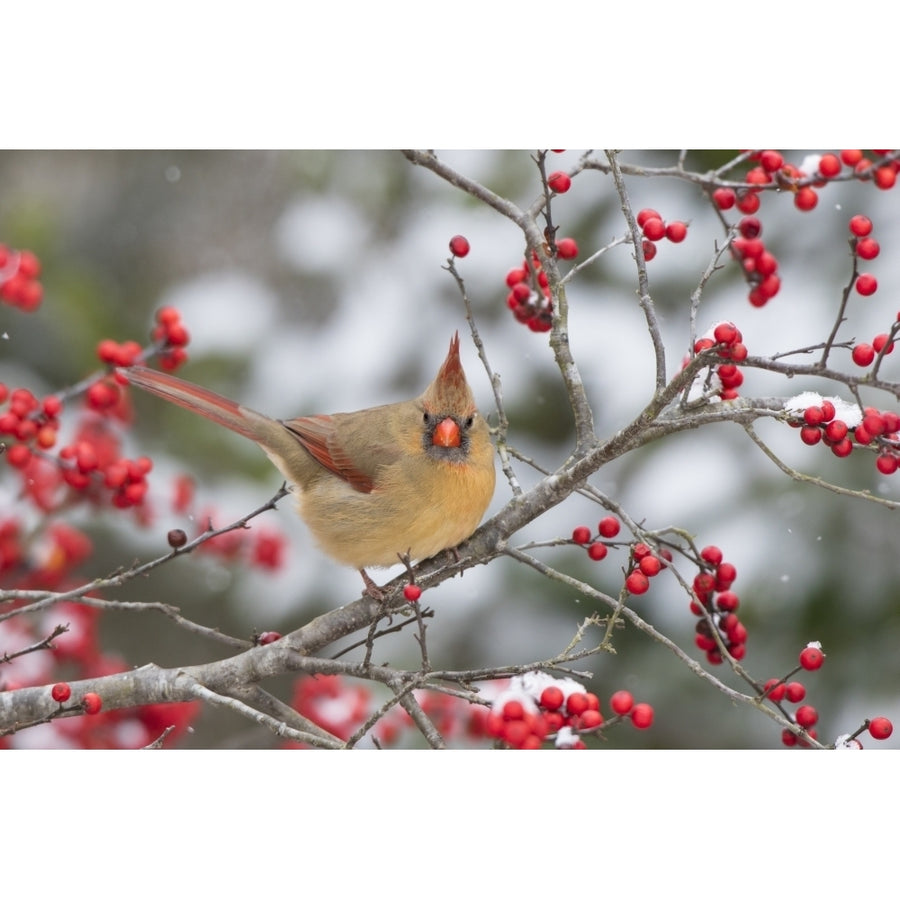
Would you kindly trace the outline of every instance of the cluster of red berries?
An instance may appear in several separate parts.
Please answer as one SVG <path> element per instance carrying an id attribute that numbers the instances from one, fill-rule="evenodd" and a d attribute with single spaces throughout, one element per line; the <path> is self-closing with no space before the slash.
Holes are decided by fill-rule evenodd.
<path id="1" fill-rule="evenodd" d="M 585 733 L 595 731 L 605 724 L 598 697 L 571 678 L 556 679 L 544 673 L 530 672 L 511 680 L 508 688 L 495 698 L 484 724 L 485 734 L 515 749 L 539 749 L 546 740 L 553 740 L 557 749 L 585 749 L 586 745 L 580 736 Z M 653 719 L 653 708 L 647 703 L 634 704 L 632 695 L 626 691 L 617 691 L 611 699 L 611 707 L 616 717 L 629 717 L 634 726 L 643 729 L 651 726 Z"/>
<path id="2" fill-rule="evenodd" d="M 636 218 L 637 223 L 643 233 L 642 247 L 645 260 L 649 261 L 653 259 L 657 252 L 656 242 L 666 239 L 674 243 L 681 243 L 687 236 L 687 224 L 677 220 L 666 223 L 658 212 L 651 208 L 644 208 L 639 211 Z"/>
<path id="3" fill-rule="evenodd" d="M 510 289 L 506 299 L 507 305 L 516 320 L 536 332 L 548 332 L 552 325 L 552 300 L 547 276 L 536 254 L 531 254 L 531 262 L 525 260 L 519 268 L 510 269 L 506 277 L 506 285 Z"/>
<path id="4" fill-rule="evenodd" d="M 7 409 L 0 414 L 0 434 L 19 441 L 6 449 L 7 462 L 14 467 L 22 469 L 29 464 L 32 454 L 31 445 L 43 449 L 48 449 L 55 444 L 63 404 L 59 398 L 51 395 L 39 401 L 28 389 L 20 388 L 9 390 L 5 384 L 0 383 L 0 406 L 9 401 Z"/>
<path id="5" fill-rule="evenodd" d="M 7 409 L 0 413 L 0 437 L 7 436 L 16 440 L 5 452 L 8 464 L 22 471 L 25 492 L 44 512 L 54 508 L 58 493 L 57 488 L 62 484 L 98 499 L 97 487 L 109 488 L 112 505 L 121 508 L 140 506 L 147 491 L 146 477 L 153 464 L 147 457 L 131 460 L 121 457 L 118 437 L 100 421 L 92 420 L 81 423 L 75 439 L 60 449 L 55 458 L 46 452 L 56 446 L 63 403 L 56 395 L 39 400 L 26 388 L 9 389 L 0 383 L 0 406 L 9 401 Z M 186 359 L 185 347 L 190 338 L 177 310 L 168 306 L 158 311 L 152 335 L 163 368 L 174 369 Z M 104 420 L 111 417 L 127 420 L 131 414 L 127 399 L 115 375 L 107 374 L 91 379 L 84 388 L 84 403 L 88 410 L 101 414 Z M 106 338 L 97 345 L 97 355 L 107 366 L 129 366 L 140 360 L 146 353 L 136 341 L 118 342 Z M 30 257 L 19 254 L 19 275 L 25 259 L 27 272 Z"/>
<path id="6" fill-rule="evenodd" d="M 672 559 L 671 553 L 663 547 L 656 555 L 650 546 L 643 542 L 636 542 L 632 545 L 625 583 L 626 590 L 631 594 L 638 595 L 645 593 L 649 588 L 649 579 L 658 574 Z M 596 538 L 587 526 L 581 525 L 572 530 L 572 543 L 586 546 L 588 556 L 595 561 L 600 561 L 606 558 L 610 547 L 616 544 L 610 540 L 618 535 L 621 527 L 618 519 L 613 516 L 605 516 L 598 524 L 598 530 Z"/>
<path id="7" fill-rule="evenodd" d="M 101 694 L 91 691 L 82 693 L 70 680 L 60 680 L 58 672 L 65 670 L 67 679 L 97 678 L 126 671 L 130 668 L 125 661 L 102 651 L 99 630 L 103 612 L 95 608 L 63 602 L 28 620 L 20 617 L 0 623 L 0 646 L 29 645 L 45 637 L 60 622 L 67 623 L 67 630 L 53 638 L 50 652 L 35 653 L 19 656 L 4 666 L 3 689 L 10 690 L 45 684 L 49 695 L 57 704 L 66 704 L 74 697 L 76 702 L 51 714 L 51 722 L 40 729 L 40 746 L 73 749 L 124 749 L 142 747 L 159 737 L 171 725 L 175 730 L 166 739 L 171 744 L 184 734 L 201 709 L 200 702 L 153 704 L 126 709 L 106 710 Z M 25 565 L 18 568 L 17 588 L 44 587 L 55 590 L 64 590 L 73 585 L 71 567 L 75 563 L 74 554 L 91 553 L 87 538 L 69 526 L 63 526 L 67 531 L 56 534 L 59 543 L 34 553 Z M 0 739 L 0 749 L 35 747 L 36 729 L 24 729 Z M 11 570 L 5 573 L 7 583 L 17 575 Z M 83 715 L 62 715 L 73 710 L 80 711 Z M 63 554 L 73 554 L 72 560 L 62 559 Z M 46 557 L 38 569 L 38 556 Z"/>
<path id="8" fill-rule="evenodd" d="M 91 439 L 103 432 L 93 431 L 88 433 L 87 439 L 78 440 L 61 448 L 58 458 L 71 464 L 62 468 L 63 479 L 69 486 L 78 490 L 85 490 L 95 484 L 94 478 L 111 491 L 111 504 L 122 509 L 142 504 L 148 489 L 147 476 L 152 469 L 152 460 L 145 456 L 132 460 L 117 456 L 117 452 L 111 455 L 107 452 L 111 442 L 107 440 L 96 441 Z"/>
<path id="9" fill-rule="evenodd" d="M 39 280 L 41 268 L 39 260 L 31 251 L 25 250 L 16 251 L 9 248 L 5 244 L 0 244 L 0 300 L 9 304 L 25 312 L 32 312 L 38 308 L 43 298 L 43 287 Z"/>
<path id="10" fill-rule="evenodd" d="M 23 387 L 9 392 L 0 384 L 0 403 L 9 397 L 9 407 L 0 417 L 0 434 L 12 436 L 18 441 L 6 449 L 7 464 L 22 471 L 25 492 L 45 512 L 55 506 L 53 499 L 61 482 L 80 492 L 104 486 L 112 491 L 111 501 L 114 506 L 123 508 L 141 504 L 147 489 L 146 477 L 153 464 L 146 456 L 133 461 L 120 457 L 120 441 L 101 421 L 87 421 L 81 424 L 74 440 L 61 448 L 55 458 L 46 452 L 55 446 L 60 425 L 59 417 L 63 403 L 53 395 L 41 401 Z M 108 409 L 118 401 L 118 387 L 101 381 L 93 383 L 86 393 L 87 405 L 95 409 Z M 112 392 L 114 400 L 102 399 L 98 408 L 99 386 Z M 98 499 L 94 490 L 90 497 Z"/>
<path id="11" fill-rule="evenodd" d="M 99 695 L 94 692 L 86 692 L 82 697 L 80 705 L 85 714 L 90 715 L 95 715 L 100 712 L 102 705 L 102 700 Z M 51 696 L 53 700 L 62 704 L 66 702 L 71 696 L 71 686 L 66 682 L 60 682 L 53 685 L 51 689 Z"/>
<path id="12" fill-rule="evenodd" d="M 800 439 L 806 444 L 812 446 L 822 441 L 831 448 L 833 455 L 843 458 L 851 454 L 853 447 L 849 430 L 857 424 L 851 419 L 850 424 L 843 418 L 836 418 L 837 408 L 834 401 L 826 398 L 819 403 L 807 406 L 802 413 L 802 424 L 799 420 L 791 423 L 800 429 Z"/>
<path id="13" fill-rule="evenodd" d="M 821 668 L 826 658 L 819 642 L 811 642 L 799 653 L 799 665 L 785 677 L 769 679 L 764 685 L 762 696 L 780 707 L 781 702 L 800 703 L 806 699 L 806 688 L 801 682 L 786 680 L 801 670 L 812 672 Z M 840 736 L 834 744 L 838 749 L 863 749 L 858 737 L 866 729 L 875 740 L 883 740 L 889 737 L 893 730 L 892 722 L 885 717 L 877 717 L 866 721 L 854 734 Z M 819 718 L 818 710 L 810 704 L 802 704 L 791 714 L 782 711 L 806 732 L 806 736 L 814 740 L 818 738 L 815 726 Z M 806 748 L 811 746 L 808 740 L 791 729 L 784 728 L 781 735 L 782 742 L 785 746 Z"/>
<path id="14" fill-rule="evenodd" d="M 725 361 L 717 366 L 715 371 L 721 387 L 717 395 L 723 400 L 732 400 L 738 398 L 738 389 L 743 383 L 743 375 L 737 364 L 747 358 L 748 352 L 742 340 L 742 333 L 733 322 L 719 322 L 708 333 L 695 341 L 693 353 L 698 354 L 715 348 L 718 356 Z M 682 368 L 688 364 L 689 359 L 684 359 Z"/>
<path id="15" fill-rule="evenodd" d="M 621 527 L 618 519 L 613 516 L 607 516 L 599 521 L 597 537 L 593 536 L 590 527 L 581 525 L 573 529 L 572 538 L 573 543 L 586 546 L 588 555 L 593 561 L 601 561 L 607 556 L 611 543 L 605 543 L 602 539 L 610 540 L 618 535 Z"/>
<path id="16" fill-rule="evenodd" d="M 844 165 L 851 169 L 855 178 L 861 181 L 871 180 L 876 187 L 883 190 L 892 189 L 896 183 L 898 171 L 900 171 L 900 161 L 895 159 L 880 163 L 876 157 L 884 157 L 895 152 L 891 150 L 874 150 L 870 151 L 876 159 L 872 159 L 865 156 L 861 149 L 844 149 L 837 154 L 829 153 L 820 157 L 818 165 L 818 174 L 827 179 L 841 175 Z"/>
<path id="17" fill-rule="evenodd" d="M 741 264 L 750 287 L 748 298 L 750 304 L 758 308 L 763 306 L 780 291 L 781 281 L 777 273 L 778 263 L 776 258 L 767 248 L 761 237 L 762 231 L 762 224 L 756 216 L 744 216 L 738 224 L 739 236 L 734 239 L 731 246 L 733 255 Z"/>
<path id="18" fill-rule="evenodd" d="M 854 363 L 863 368 L 870 366 L 879 354 L 888 355 L 894 351 L 894 342 L 890 333 L 880 333 L 872 339 L 871 343 L 861 342 L 854 346 L 851 355 Z M 900 322 L 900 313 L 898 313 L 898 322 Z"/>
<path id="19" fill-rule="evenodd" d="M 172 307 L 163 307 L 157 311 L 155 318 L 157 323 L 150 335 L 159 350 L 159 361 L 160 367 L 168 371 L 173 371 L 183 364 L 187 358 L 187 353 L 185 349 L 190 339 L 188 331 L 184 326 L 179 311 Z"/>
<path id="20" fill-rule="evenodd" d="M 708 663 L 721 664 L 722 655 L 714 633 L 714 628 L 729 653 L 734 659 L 741 660 L 746 652 L 747 630 L 736 614 L 736 610 L 739 606 L 739 597 L 730 589 L 738 574 L 733 563 L 724 561 L 721 549 L 713 544 L 700 550 L 700 570 L 693 580 L 693 597 L 690 603 L 690 611 L 700 618 L 696 626 L 695 645 L 705 652 Z"/>
<path id="21" fill-rule="evenodd" d="M 244 563 L 256 568 L 275 571 L 283 566 L 287 550 L 287 540 L 283 533 L 267 526 L 257 526 L 252 528 L 233 528 L 206 540 L 196 548 L 198 553 L 212 557 L 229 564 Z M 215 523 L 222 520 L 221 512 L 207 506 L 189 514 L 195 526 L 195 538 L 216 527 Z"/>
<path id="22" fill-rule="evenodd" d="M 667 566 L 665 561 L 671 561 L 671 554 L 664 547 L 660 552 L 659 556 L 655 555 L 650 547 L 642 542 L 636 542 L 632 548 L 629 569 L 625 579 L 625 588 L 630 594 L 637 595 L 645 593 L 649 588 L 649 579 L 655 576 Z"/>
<path id="23" fill-rule="evenodd" d="M 341 740 L 347 740 L 369 717 L 372 696 L 365 684 L 352 684 L 337 675 L 302 676 L 295 682 L 291 705 L 300 713 Z M 302 746 L 292 742 L 284 745 L 290 749 Z"/>
<path id="24" fill-rule="evenodd" d="M 859 181 L 871 180 L 879 189 L 891 189 L 896 182 L 900 161 L 893 159 L 882 162 L 865 157 L 861 150 L 841 150 L 839 154 L 829 153 L 803 161 L 806 168 L 816 170 L 808 172 L 784 160 L 783 155 L 776 150 L 765 150 L 751 155 L 750 159 L 757 164 L 748 171 L 745 177 L 747 188 L 736 190 L 729 187 L 720 187 L 713 191 L 712 198 L 721 210 L 726 210 L 736 206 L 744 214 L 752 214 L 758 211 L 760 203 L 759 192 L 770 185 L 792 195 L 796 209 L 809 212 L 818 205 L 818 192 L 832 180 L 843 174 L 845 166 L 850 168 L 854 177 Z M 874 150 L 872 155 L 884 157 L 893 150 Z"/>
<path id="25" fill-rule="evenodd" d="M 786 407 L 801 418 L 790 423 L 799 428 L 801 440 L 806 444 L 812 446 L 821 442 L 830 447 L 833 454 L 841 458 L 849 456 L 855 445 L 872 447 L 877 451 L 876 468 L 884 475 L 894 474 L 900 466 L 900 415 L 891 411 L 884 411 L 871 407 L 866 407 L 861 411 L 838 400 L 842 407 L 842 417 L 837 417 L 836 401 L 811 394 L 799 396 L 798 400 L 815 399 L 801 411 L 795 405 Z"/>
<path id="26" fill-rule="evenodd" d="M 762 696 L 779 706 L 784 702 L 799 704 L 806 698 L 806 688 L 801 682 L 786 680 L 801 670 L 814 671 L 822 667 L 825 657 L 819 642 L 810 642 L 801 652 L 799 658 L 799 666 L 784 678 L 770 678 L 764 685 Z M 814 726 L 818 720 L 818 711 L 811 705 L 805 704 L 798 707 L 790 717 L 805 730 L 810 738 L 817 739 L 817 733 Z M 810 747 L 810 743 L 790 729 L 783 729 L 782 734 L 782 743 L 786 746 Z"/>
<path id="27" fill-rule="evenodd" d="M 877 257 L 880 252 L 880 245 L 871 235 L 873 224 L 869 218 L 861 214 L 856 214 L 849 221 L 849 229 L 852 235 L 851 244 L 854 254 L 860 259 L 868 261 Z M 856 292 L 862 296 L 870 296 L 877 291 L 878 283 L 875 276 L 866 271 L 857 275 L 854 285 Z"/>

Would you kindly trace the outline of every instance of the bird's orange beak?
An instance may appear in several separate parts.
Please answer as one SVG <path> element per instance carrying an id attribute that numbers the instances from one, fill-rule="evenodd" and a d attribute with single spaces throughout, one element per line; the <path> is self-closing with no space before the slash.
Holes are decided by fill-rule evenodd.
<path id="1" fill-rule="evenodd" d="M 445 417 L 435 428 L 433 434 L 433 443 L 435 446 L 450 447 L 459 447 L 461 443 L 460 427 L 452 417 Z"/>

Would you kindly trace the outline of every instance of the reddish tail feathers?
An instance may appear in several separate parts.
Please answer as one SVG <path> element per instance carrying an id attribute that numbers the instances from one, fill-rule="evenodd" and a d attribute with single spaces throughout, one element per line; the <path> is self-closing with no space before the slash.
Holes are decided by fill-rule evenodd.
<path id="1" fill-rule="evenodd" d="M 244 408 L 235 402 L 207 389 L 167 374 L 139 366 L 117 369 L 118 373 L 131 383 L 151 393 L 201 415 L 252 440 L 259 441 L 259 431 L 247 417 Z"/>

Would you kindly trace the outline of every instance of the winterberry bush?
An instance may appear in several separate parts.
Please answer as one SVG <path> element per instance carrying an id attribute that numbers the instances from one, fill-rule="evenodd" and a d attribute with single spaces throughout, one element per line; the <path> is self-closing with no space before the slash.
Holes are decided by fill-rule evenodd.
<path id="1" fill-rule="evenodd" d="M 302 190 L 240 263 L 252 272 L 278 247 L 264 278 L 204 283 L 197 272 L 216 258 L 177 257 L 173 279 L 196 279 L 180 291 L 151 276 L 138 305 L 123 296 L 89 328 L 80 316 L 73 264 L 0 219 L 0 308 L 9 356 L 0 360 L 0 747 L 216 746 L 226 722 L 264 745 L 300 747 L 433 746 L 578 749 L 625 746 L 854 748 L 890 744 L 896 679 L 892 655 L 893 511 L 900 503 L 900 381 L 891 356 L 900 326 L 896 276 L 883 260 L 900 237 L 893 193 L 900 151 L 759 151 L 655 154 L 554 151 L 514 154 L 356 154 L 329 164 L 332 181 L 353 188 L 342 167 L 368 168 L 372 184 L 403 181 L 406 207 L 385 191 L 371 221 Z M 467 372 L 493 429 L 501 478 L 486 521 L 456 553 L 398 566 L 382 579 L 386 598 L 359 597 L 355 580 L 318 554 L 292 515 L 275 473 L 208 425 L 134 395 L 116 370 L 140 363 L 175 371 L 275 416 L 358 408 L 390 399 L 367 393 L 375 377 L 390 391 L 386 365 L 414 358 L 427 374 L 448 329 L 468 321 Z M 82 353 L 39 365 L 32 346 L 57 341 L 65 322 Z M 252 377 L 243 381 L 203 346 L 247 346 Z M 323 338 L 342 312 L 328 294 L 359 299 L 346 310 L 345 350 Z M 112 261 L 107 290 L 128 265 Z M 136 214 L 133 234 L 153 223 Z"/>

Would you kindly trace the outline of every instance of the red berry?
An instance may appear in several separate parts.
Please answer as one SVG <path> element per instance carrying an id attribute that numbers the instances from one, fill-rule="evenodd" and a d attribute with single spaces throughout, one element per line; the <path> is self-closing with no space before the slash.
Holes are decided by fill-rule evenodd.
<path id="1" fill-rule="evenodd" d="M 766 170 L 761 167 L 755 167 L 748 172 L 744 180 L 749 184 L 760 185 L 772 183 L 772 177 Z"/>
<path id="2" fill-rule="evenodd" d="M 848 429 L 846 423 L 839 419 L 833 419 L 827 422 L 824 431 L 825 439 L 833 443 L 836 443 L 844 439 L 847 435 Z"/>
<path id="3" fill-rule="evenodd" d="M 832 454 L 840 458 L 844 458 L 850 455 L 853 449 L 853 445 L 850 439 L 845 437 L 845 438 L 831 445 Z"/>
<path id="4" fill-rule="evenodd" d="M 766 692 L 766 697 L 774 702 L 780 702 L 784 697 L 786 690 L 786 685 L 778 679 L 772 678 L 767 681 L 764 687 Z"/>
<path id="5" fill-rule="evenodd" d="M 808 729 L 818 721 L 818 712 L 813 706 L 805 705 L 798 708 L 796 712 L 796 722 L 804 728 Z"/>
<path id="6" fill-rule="evenodd" d="M 798 190 L 794 197 L 794 205 L 802 211 L 810 211 L 818 204 L 818 195 L 815 190 L 809 187 L 805 187 Z"/>
<path id="7" fill-rule="evenodd" d="M 654 713 L 653 707 L 647 703 L 638 703 L 633 708 L 631 712 L 631 717 L 632 723 L 636 728 L 643 729 L 649 728 L 652 725 Z"/>
<path id="8" fill-rule="evenodd" d="M 758 238 L 762 231 L 762 224 L 758 218 L 754 216 L 746 216 L 738 223 L 739 231 L 743 238 L 748 239 L 753 239 Z"/>
<path id="9" fill-rule="evenodd" d="M 574 259 L 578 254 L 578 247 L 576 241 L 570 237 L 564 237 L 556 242 L 557 252 L 560 258 L 565 259 Z"/>
<path id="10" fill-rule="evenodd" d="M 874 182 L 879 189 L 886 190 L 893 188 L 896 182 L 897 174 L 895 170 L 889 165 L 877 167 L 874 174 Z"/>
<path id="11" fill-rule="evenodd" d="M 405 585 L 403 593 L 406 600 L 412 603 L 418 601 L 422 593 L 421 589 L 418 585 L 412 584 Z"/>
<path id="12" fill-rule="evenodd" d="M 806 690 L 803 684 L 794 680 L 786 685 L 786 698 L 789 702 L 798 703 L 804 699 L 806 695 Z"/>
<path id="13" fill-rule="evenodd" d="M 647 240 L 642 240 L 641 245 L 645 261 L 649 261 L 653 259 L 657 253 L 657 248 L 655 244 Z"/>
<path id="14" fill-rule="evenodd" d="M 862 424 L 867 432 L 875 438 L 883 434 L 885 430 L 885 422 L 883 417 L 880 413 L 867 411 L 863 418 Z"/>
<path id="15" fill-rule="evenodd" d="M 713 193 L 713 200 L 721 210 L 727 210 L 734 206 L 736 198 L 735 192 L 730 188 L 718 188 Z"/>
<path id="16" fill-rule="evenodd" d="M 854 166 L 863 159 L 862 151 L 858 149 L 846 149 L 840 151 L 840 158 L 843 163 L 848 166 Z"/>
<path id="17" fill-rule="evenodd" d="M 561 689 L 551 684 L 543 690 L 540 697 L 539 704 L 543 709 L 550 711 L 558 710 L 562 706 L 565 699 L 564 695 Z"/>
<path id="18" fill-rule="evenodd" d="M 869 235 L 873 228 L 873 224 L 869 218 L 860 214 L 856 214 L 849 221 L 849 228 L 852 234 L 858 237 L 864 237 Z"/>
<path id="19" fill-rule="evenodd" d="M 650 208 L 643 208 L 638 213 L 636 219 L 638 226 L 642 228 L 648 219 L 653 218 L 662 219 L 661 215 L 654 209 Z"/>
<path id="20" fill-rule="evenodd" d="M 869 721 L 868 729 L 871 736 L 877 740 L 882 740 L 886 739 L 891 735 L 893 728 L 891 721 L 885 717 L 876 717 Z"/>
<path id="21" fill-rule="evenodd" d="M 880 252 L 880 246 L 874 238 L 864 238 L 857 242 L 855 250 L 856 254 L 862 259 L 869 260 L 876 258 Z"/>
<path id="22" fill-rule="evenodd" d="M 820 158 L 818 169 L 821 174 L 828 178 L 834 177 L 840 173 L 842 166 L 841 160 L 834 154 L 825 154 Z"/>
<path id="23" fill-rule="evenodd" d="M 98 713 L 102 706 L 102 699 L 95 693 L 89 692 L 83 695 L 81 703 L 84 712 L 88 715 L 94 715 Z"/>
<path id="24" fill-rule="evenodd" d="M 524 282 L 527 278 L 527 271 L 523 268 L 516 269 L 513 269 L 508 272 L 506 278 L 506 285 L 511 288 L 518 283 Z"/>
<path id="25" fill-rule="evenodd" d="M 816 444 L 821 440 L 822 432 L 819 427 L 806 425 L 800 429 L 800 437 L 802 442 L 808 445 L 812 446 Z"/>
<path id="26" fill-rule="evenodd" d="M 759 194 L 751 190 L 743 193 L 737 200 L 737 207 L 742 213 L 749 214 L 755 213 L 759 210 L 760 204 Z"/>
<path id="27" fill-rule="evenodd" d="M 470 245 L 468 240 L 462 235 L 456 235 L 449 241 L 449 248 L 454 257 L 464 258 L 470 252 Z"/>
<path id="28" fill-rule="evenodd" d="M 578 717 L 574 724 L 581 730 L 591 730 L 596 728 L 603 724 L 603 715 L 597 710 L 588 709 L 582 715 Z"/>
<path id="29" fill-rule="evenodd" d="M 607 516 L 600 520 L 598 527 L 599 534 L 603 537 L 608 538 L 613 538 L 620 532 L 620 524 L 617 518 L 612 516 Z"/>
<path id="30" fill-rule="evenodd" d="M 63 682 L 52 685 L 51 693 L 53 700 L 62 703 L 69 699 L 71 695 L 71 689 L 68 683 Z"/>
<path id="31" fill-rule="evenodd" d="M 877 279 L 869 273 L 861 273 L 857 278 L 855 285 L 856 291 L 863 296 L 869 296 L 875 293 L 878 286 Z"/>
<path id="32" fill-rule="evenodd" d="M 721 610 L 727 612 L 732 612 L 737 609 L 740 603 L 738 596 L 730 590 L 726 590 L 719 593 L 716 599 L 716 607 Z"/>
<path id="33" fill-rule="evenodd" d="M 600 561 L 606 557 L 608 553 L 608 547 L 603 543 L 598 541 L 590 544 L 587 551 L 590 559 L 596 561 Z"/>
<path id="34" fill-rule="evenodd" d="M 710 545 L 703 548 L 700 552 L 700 558 L 714 566 L 719 565 L 723 559 L 723 554 L 720 548 L 714 545 Z"/>
<path id="35" fill-rule="evenodd" d="M 519 282 L 513 286 L 511 293 L 518 305 L 530 299 L 532 291 L 528 284 L 525 282 Z"/>
<path id="36" fill-rule="evenodd" d="M 106 381 L 100 381 L 91 385 L 86 392 L 86 399 L 89 406 L 93 409 L 98 411 L 108 409 L 116 404 L 119 395 L 117 387 L 113 383 Z"/>
<path id="37" fill-rule="evenodd" d="M 858 366 L 865 367 L 871 365 L 875 357 L 875 351 L 873 346 L 867 343 L 860 343 L 855 346 L 852 351 L 852 359 Z"/>
<path id="38" fill-rule="evenodd" d="M 665 235 L 672 243 L 680 243 L 685 239 L 687 232 L 687 226 L 684 222 L 678 221 L 674 221 L 666 224 Z"/>
<path id="39" fill-rule="evenodd" d="M 821 425 L 824 421 L 824 410 L 819 406 L 810 406 L 804 410 L 803 419 L 807 425 Z"/>
<path id="40" fill-rule="evenodd" d="M 573 541 L 578 544 L 586 544 L 590 542 L 591 536 L 591 532 L 589 528 L 585 526 L 578 526 L 573 530 L 572 537 Z"/>
<path id="41" fill-rule="evenodd" d="M 589 702 L 585 693 L 580 692 L 576 692 L 569 695 L 566 701 L 566 709 L 569 714 L 574 715 L 582 715 L 589 707 Z"/>
<path id="42" fill-rule="evenodd" d="M 610 705 L 613 712 L 618 715 L 623 716 L 628 714 L 633 707 L 634 703 L 632 694 L 626 690 L 619 690 L 613 694 L 610 700 Z"/>
<path id="43" fill-rule="evenodd" d="M 774 274 L 768 276 L 758 285 L 756 289 L 761 297 L 766 300 L 770 299 L 776 295 L 779 291 L 781 282 L 778 275 Z"/>
<path id="44" fill-rule="evenodd" d="M 825 656 L 820 647 L 808 645 L 801 653 L 799 659 L 800 665 L 807 670 L 817 670 L 822 666 Z"/>
<path id="45" fill-rule="evenodd" d="M 890 453 L 881 453 L 876 460 L 876 466 L 880 473 L 887 475 L 894 474 L 900 465 L 900 461 L 898 461 L 897 457 Z"/>
<path id="46" fill-rule="evenodd" d="M 666 234 L 666 227 L 662 219 L 654 217 L 650 217 L 643 224 L 642 229 L 644 236 L 650 241 L 655 242 L 661 240 Z"/>
<path id="47" fill-rule="evenodd" d="M 658 574 L 661 569 L 662 565 L 659 559 L 654 556 L 645 556 L 640 560 L 639 567 L 641 572 L 648 577 L 652 577 Z"/>
<path id="48" fill-rule="evenodd" d="M 714 328 L 714 337 L 717 343 L 728 344 L 732 344 L 737 340 L 738 330 L 733 322 L 721 322 Z"/>
<path id="49" fill-rule="evenodd" d="M 798 742 L 797 735 L 792 731 L 788 729 L 783 729 L 781 737 L 782 742 L 785 746 L 790 747 L 796 746 Z"/>
<path id="50" fill-rule="evenodd" d="M 723 590 L 727 588 L 723 587 L 721 588 L 717 585 L 725 585 L 729 586 L 737 577 L 736 567 L 732 563 L 726 562 L 722 562 L 717 566 L 715 578 L 716 580 L 716 590 Z"/>
<path id="51" fill-rule="evenodd" d="M 639 570 L 634 570 L 626 577 L 625 584 L 626 589 L 629 593 L 637 595 L 645 593 L 649 587 L 649 581 L 646 575 Z"/>
<path id="52" fill-rule="evenodd" d="M 646 544 L 642 542 L 639 542 L 634 545 L 632 554 L 635 561 L 639 561 L 652 554 L 651 548 Z"/>
<path id="53" fill-rule="evenodd" d="M 756 258 L 755 265 L 755 272 L 764 278 L 775 273 L 778 267 L 777 259 L 769 251 L 764 251 Z"/>
<path id="54" fill-rule="evenodd" d="M 571 179 L 569 175 L 562 171 L 557 171 L 552 173 L 548 176 L 547 183 L 551 190 L 559 194 L 567 192 L 571 186 Z"/>
<path id="55" fill-rule="evenodd" d="M 259 635 L 256 641 L 258 645 L 267 645 L 281 639 L 282 634 L 276 631 L 267 631 L 260 634 Z"/>
<path id="56" fill-rule="evenodd" d="M 18 443 L 7 449 L 6 456 L 8 464 L 16 468 L 25 468 L 31 460 L 32 456 L 31 450 L 26 444 Z"/>
<path id="57" fill-rule="evenodd" d="M 764 170 L 768 172 L 774 172 L 780 169 L 785 164 L 782 155 L 777 151 L 767 150 L 760 153 L 760 162 Z"/>
<path id="58" fill-rule="evenodd" d="M 505 702 L 501 710 L 502 717 L 507 720 L 522 720 L 525 715 L 524 705 L 518 700 L 512 699 Z"/>

